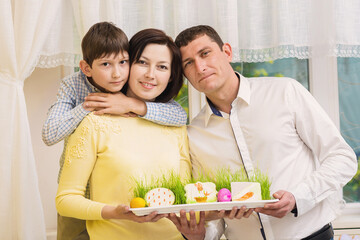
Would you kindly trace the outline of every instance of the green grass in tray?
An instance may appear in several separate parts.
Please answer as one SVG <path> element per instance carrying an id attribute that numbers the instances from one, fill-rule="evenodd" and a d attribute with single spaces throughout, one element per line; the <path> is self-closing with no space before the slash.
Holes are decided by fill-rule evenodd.
<path id="1" fill-rule="evenodd" d="M 228 188 L 231 192 L 231 182 L 259 182 L 261 186 L 262 200 L 270 200 L 271 198 L 270 193 L 270 189 L 271 183 L 267 175 L 263 173 L 258 169 L 255 168 L 254 175 L 249 178 L 243 168 L 233 171 L 229 168 L 223 168 L 216 171 L 212 171 L 208 170 L 206 176 L 203 172 L 197 179 L 193 179 L 190 181 L 194 183 L 198 181 L 203 182 L 211 182 L 215 183 L 217 192 L 218 191 L 223 188 Z"/>
<path id="2" fill-rule="evenodd" d="M 188 182 L 181 179 L 180 175 L 173 172 L 170 172 L 170 174 L 163 174 L 158 178 L 152 178 L 151 180 L 147 181 L 146 180 L 142 181 L 135 180 L 134 195 L 134 197 L 140 197 L 145 199 L 145 196 L 147 192 L 155 188 L 165 188 L 169 189 L 173 192 L 175 196 L 175 200 L 174 204 L 185 204 L 186 202 L 185 190 L 184 187 Z"/>
<path id="3" fill-rule="evenodd" d="M 248 180 L 251 182 L 259 182 L 261 186 L 262 201 L 263 200 L 270 200 L 271 198 L 270 191 L 271 181 L 270 181 L 268 176 L 260 171 L 261 170 L 256 169 L 254 175 Z"/>
<path id="4" fill-rule="evenodd" d="M 144 181 L 134 180 L 135 184 L 134 189 L 134 197 L 140 197 L 145 199 L 145 196 L 147 192 L 155 188 L 165 188 L 169 189 L 174 193 L 175 197 L 175 204 L 186 204 L 186 199 L 184 186 L 189 183 L 202 182 L 213 182 L 216 186 L 216 190 L 218 191 L 223 188 L 231 189 L 231 182 L 259 182 L 261 186 L 262 199 L 267 200 L 271 199 L 270 192 L 270 187 L 271 183 L 267 175 L 263 173 L 259 170 L 255 170 L 254 175 L 248 178 L 246 173 L 244 169 L 240 169 L 234 172 L 228 168 L 224 168 L 218 170 L 214 172 L 209 172 L 209 174 L 202 174 L 198 177 L 185 181 L 180 178 L 180 175 L 173 172 L 167 174 L 163 174 L 157 178 L 153 178 L 148 181 L 145 179 Z"/>

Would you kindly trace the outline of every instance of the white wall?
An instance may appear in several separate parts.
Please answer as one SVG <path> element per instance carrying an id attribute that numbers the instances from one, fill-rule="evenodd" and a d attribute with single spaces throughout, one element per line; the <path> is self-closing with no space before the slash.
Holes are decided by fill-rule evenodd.
<path id="1" fill-rule="evenodd" d="M 41 130 L 47 114 L 47 110 L 56 99 L 56 95 L 62 75 L 63 69 L 61 66 L 56 68 L 46 69 L 36 69 L 29 78 L 25 80 L 24 89 L 30 126 L 33 147 L 37 169 L 40 191 L 45 218 L 45 221 L 48 234 L 48 239 L 52 239 L 51 234 L 55 234 L 56 230 L 57 215 L 55 207 L 55 197 L 57 189 L 57 178 L 59 167 L 59 161 L 62 150 L 63 144 L 62 142 L 49 147 L 42 142 L 41 135 Z"/>

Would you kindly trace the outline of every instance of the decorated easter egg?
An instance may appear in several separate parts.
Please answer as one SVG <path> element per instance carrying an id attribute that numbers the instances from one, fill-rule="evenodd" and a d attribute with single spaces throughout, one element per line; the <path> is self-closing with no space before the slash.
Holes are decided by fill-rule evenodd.
<path id="1" fill-rule="evenodd" d="M 218 202 L 230 202 L 231 200 L 231 194 L 230 190 L 227 189 L 227 188 L 223 188 L 219 190 L 218 195 Z"/>
<path id="2" fill-rule="evenodd" d="M 174 193 L 170 190 L 166 188 L 155 188 L 146 193 L 145 198 L 147 204 L 150 208 L 151 207 L 168 206 L 173 205 L 174 201 L 175 201 L 175 197 Z"/>
<path id="3" fill-rule="evenodd" d="M 130 207 L 133 208 L 141 208 L 146 206 L 146 203 L 144 199 L 139 197 L 135 197 L 137 198 L 133 198 L 130 203 Z"/>

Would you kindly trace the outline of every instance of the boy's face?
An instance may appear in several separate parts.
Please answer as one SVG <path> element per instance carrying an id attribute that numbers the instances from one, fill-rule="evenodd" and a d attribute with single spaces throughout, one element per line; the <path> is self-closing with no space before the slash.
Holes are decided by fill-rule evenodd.
<path id="1" fill-rule="evenodd" d="M 127 52 L 124 52 L 117 55 L 114 54 L 105 56 L 94 60 L 91 68 L 88 64 L 84 71 L 82 68 L 85 75 L 92 78 L 96 86 L 100 90 L 104 92 L 110 92 L 112 93 L 119 92 L 125 84 L 128 78 L 129 74 L 129 56 Z"/>
<path id="2" fill-rule="evenodd" d="M 232 57 L 231 48 L 229 44 L 224 44 L 221 50 L 217 43 L 213 41 L 206 35 L 202 35 L 192 41 L 187 45 L 180 48 L 182 59 L 182 64 L 185 76 L 197 90 L 206 94 L 209 94 L 220 91 L 226 83 L 226 81 L 233 72 L 229 68 Z"/>

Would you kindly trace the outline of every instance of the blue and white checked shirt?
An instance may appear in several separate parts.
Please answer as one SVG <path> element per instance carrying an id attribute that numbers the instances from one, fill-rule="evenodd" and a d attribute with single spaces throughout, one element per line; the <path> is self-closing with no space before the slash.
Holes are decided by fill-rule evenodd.
<path id="1" fill-rule="evenodd" d="M 57 101 L 49 108 L 48 115 L 42 130 L 42 138 L 45 144 L 49 146 L 65 139 L 64 144 L 64 150 L 65 150 L 67 143 L 67 138 L 75 129 L 78 125 L 89 112 L 84 109 L 82 105 L 84 98 L 90 93 L 101 92 L 91 84 L 83 73 L 79 71 L 63 79 L 60 84 L 60 88 L 57 95 Z M 159 124 L 173 126 L 181 126 L 186 124 L 187 119 L 187 115 L 184 109 L 176 101 L 172 100 L 167 103 L 146 102 L 147 108 L 147 114 L 141 118 L 143 118 Z M 59 178 L 61 173 L 64 160 L 64 151 L 60 160 L 60 167 Z"/>
<path id="2" fill-rule="evenodd" d="M 82 105 L 84 98 L 90 93 L 101 92 L 91 84 L 83 73 L 79 71 L 63 79 L 60 84 L 60 88 L 57 95 L 57 101 L 53 104 L 49 110 L 47 119 L 42 130 L 42 137 L 45 144 L 50 146 L 62 140 L 67 136 L 71 134 L 82 120 L 89 112 L 85 110 Z M 182 126 L 186 124 L 187 119 L 187 115 L 184 109 L 178 103 L 172 100 L 167 103 L 146 102 L 147 108 L 147 113 L 143 118 L 159 124 L 173 126 Z"/>

